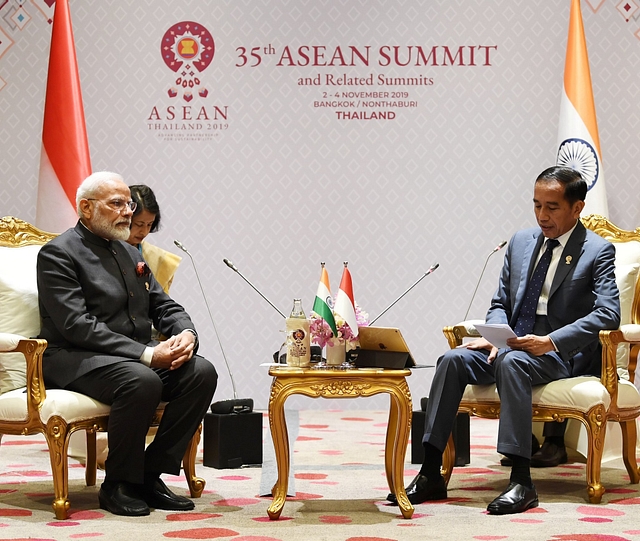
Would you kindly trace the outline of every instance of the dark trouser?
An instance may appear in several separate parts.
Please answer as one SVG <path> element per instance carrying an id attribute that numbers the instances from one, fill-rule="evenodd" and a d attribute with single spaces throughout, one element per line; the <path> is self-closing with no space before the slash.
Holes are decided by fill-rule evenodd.
<path id="1" fill-rule="evenodd" d="M 453 427 L 459 404 L 465 389 L 468 384 L 496 384 L 501 402 L 497 451 L 502 454 L 507 454 L 531 458 L 532 409 L 532 387 L 570 376 L 570 368 L 557 354 L 552 353 L 537 357 L 525 352 L 507 349 L 500 350 L 496 359 L 490 365 L 487 361 L 488 352 L 483 350 L 471 350 L 464 348 L 448 350 L 438 361 L 435 375 L 432 382 L 426 414 L 423 440 L 443 452 Z"/>
<path id="2" fill-rule="evenodd" d="M 105 466 L 106 472 L 105 480 L 110 482 L 123 481 L 142 484 L 145 472 L 179 474 L 181 461 L 189 442 L 210 405 L 217 383 L 217 373 L 213 365 L 203 357 L 195 356 L 176 370 L 152 369 L 137 361 L 124 361 L 95 369 L 72 382 L 66 388 L 86 395 L 111 406 L 108 428 L 108 439 L 109 451 Z M 145 438 L 157 407 L 162 400 L 168 402 L 155 438 L 145 451 Z"/>

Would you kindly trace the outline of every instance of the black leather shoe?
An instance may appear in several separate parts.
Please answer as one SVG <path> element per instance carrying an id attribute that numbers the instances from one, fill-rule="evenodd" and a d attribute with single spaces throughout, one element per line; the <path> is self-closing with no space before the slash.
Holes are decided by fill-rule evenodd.
<path id="1" fill-rule="evenodd" d="M 406 489 L 406 494 L 411 504 L 419 504 L 428 501 L 442 500 L 447 498 L 447 488 L 443 477 L 439 477 L 436 481 L 429 482 L 426 476 L 418 474 L 409 485 Z M 395 495 L 391 493 L 387 497 L 387 501 L 397 504 L 397 499 Z"/>
<path id="2" fill-rule="evenodd" d="M 565 446 L 545 441 L 540 450 L 531 456 L 531 467 L 539 468 L 546 467 L 554 467 L 568 462 L 568 458 Z"/>
<path id="3" fill-rule="evenodd" d="M 186 497 L 174 494 L 159 477 L 151 486 L 144 485 L 142 492 L 143 499 L 149 507 L 157 509 L 179 511 L 187 511 L 192 510 L 196 507 L 193 501 Z"/>
<path id="4" fill-rule="evenodd" d="M 540 450 L 540 446 L 536 437 L 533 433 L 532 436 L 531 457 L 535 454 Z M 511 458 L 505 456 L 500 459 L 500 464 L 503 466 L 509 467 L 513 466 L 513 462 L 512 462 Z"/>
<path id="5" fill-rule="evenodd" d="M 487 508 L 489 514 L 500 515 L 520 513 L 532 508 L 537 507 L 539 503 L 537 493 L 535 487 L 528 488 L 523 485 L 511 482 L 504 492 L 490 503 Z"/>
<path id="6" fill-rule="evenodd" d="M 114 484 L 111 488 L 106 488 L 104 484 L 101 487 L 98 496 L 100 508 L 106 510 L 115 515 L 132 516 L 145 516 L 150 514 L 150 510 L 148 506 L 139 496 L 127 483 L 122 482 Z"/>

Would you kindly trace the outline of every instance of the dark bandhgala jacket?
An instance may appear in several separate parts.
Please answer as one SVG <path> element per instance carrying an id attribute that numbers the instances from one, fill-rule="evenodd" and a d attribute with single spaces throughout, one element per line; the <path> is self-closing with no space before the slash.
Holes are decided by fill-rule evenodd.
<path id="1" fill-rule="evenodd" d="M 37 277 L 42 328 L 40 336 L 50 343 L 44 355 L 43 370 L 47 386 L 63 387 L 95 368 L 118 362 L 138 362 L 146 346 L 158 344 L 151 337 L 152 325 L 165 336 L 177 334 L 186 329 L 194 329 L 193 323 L 183 308 L 166 294 L 150 272 L 137 248 L 120 241 L 108 241 L 96 235 L 79 222 L 74 228 L 68 230 L 42 247 L 37 258 Z"/>

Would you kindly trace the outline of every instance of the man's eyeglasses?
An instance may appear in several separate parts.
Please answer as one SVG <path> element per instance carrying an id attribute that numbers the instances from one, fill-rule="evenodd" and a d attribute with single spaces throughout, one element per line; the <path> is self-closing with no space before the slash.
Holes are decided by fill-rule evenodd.
<path id="1" fill-rule="evenodd" d="M 120 199 L 116 199 L 108 201 L 103 201 L 99 199 L 91 198 L 87 198 L 87 200 L 92 201 L 97 201 L 102 203 L 118 213 L 122 213 L 127 207 L 133 212 L 137 209 L 137 203 L 131 200 L 127 201 Z"/>

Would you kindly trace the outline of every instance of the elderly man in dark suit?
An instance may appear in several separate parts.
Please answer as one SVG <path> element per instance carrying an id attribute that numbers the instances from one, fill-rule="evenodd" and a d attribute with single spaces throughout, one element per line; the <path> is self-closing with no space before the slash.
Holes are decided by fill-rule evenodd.
<path id="1" fill-rule="evenodd" d="M 467 384 L 496 384 L 501 402 L 497 451 L 513 460 L 508 488 L 488 505 L 489 514 L 506 514 L 522 512 L 538 505 L 538 497 L 530 475 L 532 414 L 532 386 L 572 376 L 600 373 L 601 351 L 598 336 L 600 330 L 617 328 L 620 321 L 620 306 L 614 271 L 615 250 L 612 244 L 585 228 L 579 220 L 587 190 L 586 184 L 578 172 L 568 168 L 553 167 L 542 172 L 535 182 L 533 199 L 535 216 L 539 227 L 518 232 L 512 238 L 507 249 L 498 287 L 486 316 L 487 323 L 510 324 L 518 337 L 507 341 L 508 348 L 499 350 L 482 338 L 447 352 L 439 359 L 430 392 L 423 439 L 425 458 L 420 472 L 406 490 L 409 500 L 414 503 L 447 498 L 447 489 L 440 473 L 443 452 L 452 429 L 460 400 Z"/>
<path id="2" fill-rule="evenodd" d="M 149 515 L 150 507 L 171 510 L 190 510 L 195 507 L 191 499 L 174 494 L 160 478 L 161 473 L 179 474 L 181 460 L 210 403 L 217 384 L 217 373 L 212 364 L 196 354 L 198 339 L 193 323 L 182 307 L 163 292 L 137 249 L 126 243 L 134 204 L 127 186 L 119 175 L 107 172 L 90 175 L 78 189 L 76 199 L 79 223 L 42 247 L 38 255 L 37 274 L 42 330 L 40 336 L 49 342 L 42 364 L 46 385 L 79 392 L 111 406 L 108 431 L 109 452 L 105 467 L 106 475 L 99 492 L 100 507 L 115 514 L 132 516 Z M 168 402 L 155 438 L 145 451 L 145 437 L 160 400 Z M 152 325 L 169 339 L 159 343 L 151 338 Z"/>

